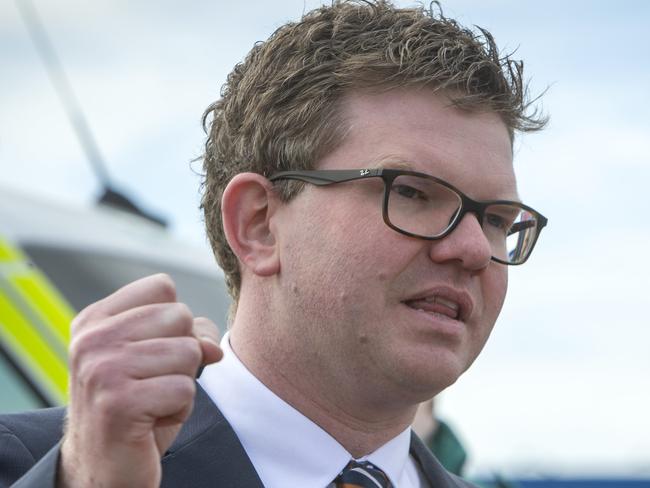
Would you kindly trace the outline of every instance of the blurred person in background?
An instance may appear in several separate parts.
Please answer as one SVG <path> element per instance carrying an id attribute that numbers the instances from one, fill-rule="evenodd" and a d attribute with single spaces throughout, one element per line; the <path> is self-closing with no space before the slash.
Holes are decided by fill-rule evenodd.
<path id="1" fill-rule="evenodd" d="M 452 428 L 435 414 L 435 400 L 433 398 L 420 404 L 417 410 L 412 426 L 414 431 L 422 441 L 432 452 L 438 461 L 449 471 L 459 476 L 463 476 L 463 472 L 467 459 L 467 453 L 462 443 Z"/>

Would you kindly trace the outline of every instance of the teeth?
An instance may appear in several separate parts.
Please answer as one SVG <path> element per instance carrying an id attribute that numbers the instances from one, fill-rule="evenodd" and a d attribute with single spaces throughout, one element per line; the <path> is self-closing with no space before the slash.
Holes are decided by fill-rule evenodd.
<path id="1" fill-rule="evenodd" d="M 443 305 L 455 311 L 459 311 L 459 306 L 457 303 L 439 296 L 430 296 L 425 298 L 426 303 L 438 303 Z"/>
<path id="2" fill-rule="evenodd" d="M 436 297 L 436 302 L 446 306 L 456 311 L 460 310 L 459 309 L 459 305 L 457 303 L 447 299 L 440 297 Z"/>

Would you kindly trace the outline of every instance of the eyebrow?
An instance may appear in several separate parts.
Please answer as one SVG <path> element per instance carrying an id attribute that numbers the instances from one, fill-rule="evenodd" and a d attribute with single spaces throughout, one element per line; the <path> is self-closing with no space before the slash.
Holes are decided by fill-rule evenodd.
<path id="1" fill-rule="evenodd" d="M 442 176 L 435 174 L 431 174 L 418 167 L 411 161 L 400 156 L 394 155 L 387 155 L 376 159 L 367 167 L 370 169 L 392 169 L 412 171 L 418 172 L 439 178 Z M 515 188 L 514 195 L 500 198 L 482 199 L 476 199 L 480 201 L 497 200 L 505 200 L 519 203 L 523 203 L 518 191 L 515 177 Z M 462 191 L 466 193 L 464 189 L 457 186 Z M 456 186 L 455 182 L 449 182 L 455 185 Z"/>
<path id="2" fill-rule="evenodd" d="M 391 169 L 404 170 L 424 172 L 414 168 L 413 163 L 412 163 L 405 159 L 394 155 L 390 155 L 379 158 L 373 162 L 370 168 L 383 169 Z"/>

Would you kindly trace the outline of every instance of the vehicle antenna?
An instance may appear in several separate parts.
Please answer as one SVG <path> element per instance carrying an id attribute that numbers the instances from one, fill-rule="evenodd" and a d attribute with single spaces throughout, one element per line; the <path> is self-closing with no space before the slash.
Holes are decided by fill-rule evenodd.
<path id="1" fill-rule="evenodd" d="M 102 186 L 103 193 L 97 202 L 101 204 L 107 204 L 140 216 L 160 225 L 167 226 L 166 220 L 141 209 L 127 197 L 115 189 L 111 182 L 105 162 L 95 138 L 78 100 L 66 75 L 63 67 L 31 0 L 15 0 L 18 10 L 38 53 L 46 68 L 47 73 L 63 106 L 86 156 Z"/>

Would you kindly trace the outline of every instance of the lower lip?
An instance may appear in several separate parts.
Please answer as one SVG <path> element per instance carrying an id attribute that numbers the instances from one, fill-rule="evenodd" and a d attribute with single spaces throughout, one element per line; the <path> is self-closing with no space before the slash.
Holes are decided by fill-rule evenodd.
<path id="1" fill-rule="evenodd" d="M 428 312 L 411 307 L 405 304 L 403 304 L 406 308 L 416 315 L 419 321 L 426 321 L 428 329 L 432 330 L 436 333 L 441 335 L 458 337 L 464 329 L 464 322 L 436 312 Z"/>

